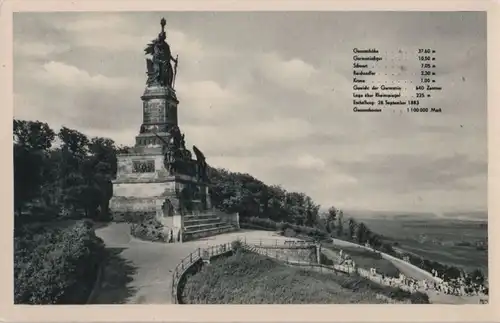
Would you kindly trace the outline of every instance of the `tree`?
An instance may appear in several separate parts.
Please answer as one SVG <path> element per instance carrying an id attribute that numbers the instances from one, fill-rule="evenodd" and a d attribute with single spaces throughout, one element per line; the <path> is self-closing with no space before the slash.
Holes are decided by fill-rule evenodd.
<path id="1" fill-rule="evenodd" d="M 16 212 L 16 216 L 21 216 L 23 213 L 23 209 L 28 203 L 33 202 L 36 198 L 40 199 L 43 185 L 47 181 L 44 172 L 49 155 L 49 150 L 55 137 L 54 131 L 45 123 L 37 121 L 14 120 L 13 125 L 14 157 L 14 204 Z"/>
<path id="2" fill-rule="evenodd" d="M 348 223 L 349 237 L 351 240 L 354 236 L 356 232 L 357 223 L 356 222 L 353 218 L 349 218 Z"/>
<path id="3" fill-rule="evenodd" d="M 55 137 L 55 132 L 49 127 L 47 123 L 43 123 L 39 121 L 16 120 L 16 118 L 13 122 L 13 127 L 14 143 L 17 145 L 25 148 L 32 151 L 46 151 L 51 148 L 53 141 Z"/>
<path id="4" fill-rule="evenodd" d="M 312 199 L 308 196 L 306 196 L 305 199 L 305 213 L 306 218 L 305 222 L 306 226 L 311 226 L 311 227 L 317 224 L 318 222 L 319 212 L 320 206 L 314 203 Z"/>
<path id="5" fill-rule="evenodd" d="M 59 168 L 59 177 L 58 175 L 59 184 L 63 192 L 63 202 L 66 210 L 75 215 L 80 210 L 84 210 L 87 214 L 87 206 L 89 202 L 87 197 L 90 178 L 83 176 L 87 175 L 85 161 L 88 151 L 89 139 L 83 134 L 75 130 L 64 127 L 58 133 L 58 138 L 62 141 L 61 150 L 61 164 Z"/>
<path id="6" fill-rule="evenodd" d="M 89 177 L 93 179 L 88 186 L 93 187 L 88 192 L 95 197 L 94 204 L 97 202 L 103 215 L 107 215 L 109 212 L 109 202 L 112 197 L 112 179 L 116 178 L 117 166 L 117 150 L 114 141 L 110 139 L 98 137 L 95 137 L 90 140 L 89 147 L 89 154 L 86 161 L 89 168 Z M 93 209 L 92 212 L 95 212 L 95 205 L 91 205 Z"/>
<path id="7" fill-rule="evenodd" d="M 369 239 L 370 232 L 367 227 L 363 222 L 362 222 L 357 225 L 356 236 L 358 243 L 362 244 L 368 241 Z"/>
<path id="8" fill-rule="evenodd" d="M 329 208 L 326 215 L 326 226 L 327 230 L 329 233 L 333 233 L 335 231 L 337 216 L 338 210 L 334 207 L 333 206 Z"/>
<path id="9" fill-rule="evenodd" d="M 485 281 L 485 277 L 481 270 L 477 269 L 475 269 L 468 275 L 470 278 L 472 283 L 480 285 L 484 285 Z"/>
<path id="10" fill-rule="evenodd" d="M 337 236 L 342 237 L 344 233 L 343 224 L 343 212 L 344 211 L 340 210 L 337 217 L 337 223 L 336 228 L 337 232 Z"/>

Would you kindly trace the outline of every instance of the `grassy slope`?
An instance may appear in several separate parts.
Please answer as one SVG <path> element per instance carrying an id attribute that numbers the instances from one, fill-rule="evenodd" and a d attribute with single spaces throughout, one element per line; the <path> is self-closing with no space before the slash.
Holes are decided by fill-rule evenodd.
<path id="1" fill-rule="evenodd" d="M 376 298 L 377 292 L 381 292 L 379 287 L 362 279 L 303 270 L 285 265 L 271 259 L 255 254 L 243 252 L 227 258 L 221 258 L 204 267 L 200 272 L 189 278 L 183 292 L 184 302 L 190 304 L 301 304 L 327 303 L 334 304 L 361 303 L 369 304 L 384 303 L 386 302 Z"/>
<path id="2" fill-rule="evenodd" d="M 339 248 L 332 244 L 324 244 L 324 247 L 331 249 L 337 252 L 341 249 L 351 257 L 358 267 L 368 270 L 371 268 L 376 268 L 378 272 L 383 274 L 389 277 L 399 277 L 400 272 L 396 266 L 390 261 L 382 258 L 379 254 L 371 251 L 359 248 L 351 248 L 347 247 Z"/>

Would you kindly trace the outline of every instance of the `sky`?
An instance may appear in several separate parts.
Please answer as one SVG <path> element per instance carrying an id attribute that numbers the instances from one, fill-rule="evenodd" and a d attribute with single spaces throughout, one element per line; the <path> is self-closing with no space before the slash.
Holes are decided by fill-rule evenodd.
<path id="1" fill-rule="evenodd" d="M 146 67 L 143 49 L 160 31 L 160 18 L 167 19 L 167 38 L 174 55 L 180 55 L 176 86 L 180 129 L 185 133 L 187 147 L 195 145 L 203 151 L 210 165 L 250 174 L 270 185 L 281 185 L 287 190 L 305 192 L 324 207 L 334 206 L 345 209 L 388 211 L 443 212 L 487 209 L 486 67 L 486 17 L 485 13 L 407 12 L 180 12 L 90 13 L 14 13 L 14 118 L 45 121 L 55 130 L 65 125 L 91 136 L 109 137 L 121 145 L 133 145 L 142 120 L 142 103 L 140 99 L 145 87 Z M 442 108 L 443 113 L 353 113 L 352 108 L 352 52 L 355 47 L 414 53 L 417 48 L 434 48 L 438 54 L 437 80 L 444 88 L 425 106 Z"/>

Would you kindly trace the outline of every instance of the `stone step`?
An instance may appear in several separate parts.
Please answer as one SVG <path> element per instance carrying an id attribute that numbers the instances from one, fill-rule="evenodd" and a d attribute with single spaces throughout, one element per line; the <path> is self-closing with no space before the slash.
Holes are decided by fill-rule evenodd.
<path id="1" fill-rule="evenodd" d="M 185 219 L 184 222 L 184 226 L 198 225 L 203 224 L 207 224 L 221 222 L 221 219 L 218 217 L 214 217 L 212 218 L 199 218 Z"/>
<path id="2" fill-rule="evenodd" d="M 198 230 L 203 230 L 221 227 L 229 225 L 227 223 L 219 221 L 219 222 L 214 223 L 202 224 L 188 225 L 190 226 L 185 225 L 184 228 L 186 233 L 200 231 Z"/>
<path id="3" fill-rule="evenodd" d="M 189 215 L 185 215 L 184 218 L 185 222 L 186 220 L 199 219 L 214 218 L 218 218 L 218 216 L 213 212 L 204 212 L 204 213 Z"/>
<path id="4" fill-rule="evenodd" d="M 207 237 L 236 230 L 234 226 L 226 224 L 225 226 L 213 228 L 197 230 L 195 231 L 185 232 L 184 235 L 184 241 L 193 240 L 199 238 Z"/>

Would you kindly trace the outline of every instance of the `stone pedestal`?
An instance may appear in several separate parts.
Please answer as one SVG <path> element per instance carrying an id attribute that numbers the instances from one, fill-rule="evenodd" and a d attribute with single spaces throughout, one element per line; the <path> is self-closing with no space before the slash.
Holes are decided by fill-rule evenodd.
<path id="1" fill-rule="evenodd" d="M 174 240 L 178 237 L 178 232 L 183 229 L 182 215 L 187 212 L 202 211 L 211 205 L 210 201 L 206 202 L 208 191 L 207 184 L 199 182 L 195 176 L 196 166 L 196 161 L 191 159 L 189 155 L 179 162 L 177 170 L 167 169 L 165 162 L 165 148 L 172 139 L 172 131 L 178 130 L 177 106 L 178 102 L 174 90 L 168 86 L 147 86 L 142 97 L 143 105 L 143 120 L 134 147 L 127 152 L 117 156 L 118 162 L 117 176 L 113 183 L 113 196 L 110 202 L 110 207 L 114 220 L 123 221 L 137 222 L 146 217 L 155 217 L 173 232 Z M 197 200 L 204 203 L 196 203 Z"/>

